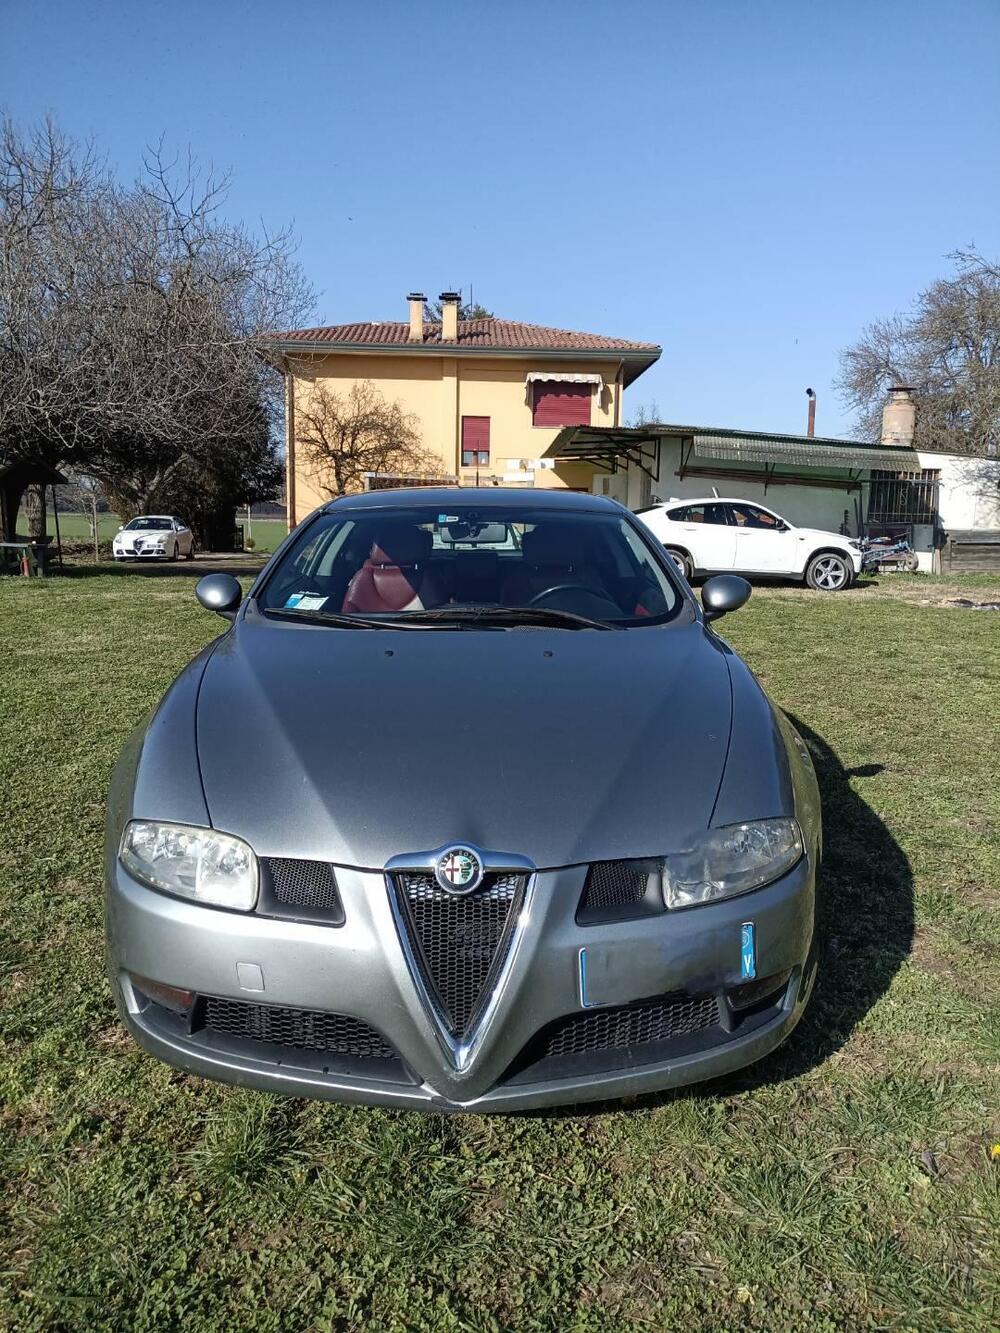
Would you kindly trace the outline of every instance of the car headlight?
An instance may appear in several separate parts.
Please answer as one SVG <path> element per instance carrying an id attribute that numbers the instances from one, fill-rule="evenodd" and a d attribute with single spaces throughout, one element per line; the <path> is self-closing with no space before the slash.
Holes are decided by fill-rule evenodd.
<path id="1" fill-rule="evenodd" d="M 667 908 L 681 908 L 742 894 L 771 882 L 790 870 L 803 856 L 802 834 L 795 818 L 776 818 L 737 824 L 707 831 L 696 846 L 690 850 L 665 856 L 662 876 L 664 901 Z"/>
<path id="2" fill-rule="evenodd" d="M 134 877 L 150 887 L 206 904 L 248 912 L 255 906 L 258 892 L 258 864 L 252 849 L 241 839 L 211 829 L 146 821 L 131 821 L 124 831 L 119 854 L 122 864 Z"/>

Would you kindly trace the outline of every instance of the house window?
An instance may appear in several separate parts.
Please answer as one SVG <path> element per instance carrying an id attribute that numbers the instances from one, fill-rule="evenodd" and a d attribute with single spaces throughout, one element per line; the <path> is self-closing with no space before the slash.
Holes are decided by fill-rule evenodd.
<path id="1" fill-rule="evenodd" d="M 461 443 L 462 467 L 481 467 L 490 465 L 490 418 L 483 416 L 463 416 L 461 424 Z"/>
<path id="2" fill-rule="evenodd" d="M 532 384 L 533 426 L 556 427 L 578 425 L 591 425 L 592 384 L 555 381 L 537 381 Z"/>

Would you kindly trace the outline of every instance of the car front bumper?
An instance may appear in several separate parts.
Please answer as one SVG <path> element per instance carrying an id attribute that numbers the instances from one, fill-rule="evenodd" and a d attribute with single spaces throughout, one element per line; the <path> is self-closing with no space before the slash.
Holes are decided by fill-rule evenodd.
<path id="1" fill-rule="evenodd" d="M 153 1055 L 187 1072 L 258 1089 L 331 1100 L 434 1110 L 500 1112 L 615 1098 L 663 1089 L 723 1075 L 760 1059 L 784 1040 L 800 1018 L 813 984 L 814 866 L 806 857 L 782 880 L 742 897 L 683 911 L 596 926 L 579 926 L 575 919 L 586 872 L 585 866 L 538 873 L 533 877 L 526 924 L 493 1013 L 481 1032 L 475 1056 L 461 1071 L 451 1062 L 407 966 L 382 873 L 337 869 L 346 924 L 335 926 L 209 909 L 149 890 L 131 878 L 115 858 L 107 866 L 108 969 L 120 1013 L 139 1044 Z M 151 1003 L 131 982 L 133 976 L 227 1001 L 360 1019 L 381 1035 L 399 1058 L 390 1060 L 345 1059 L 320 1051 L 220 1034 Z M 589 1050 L 582 1058 L 528 1060 L 539 1031 L 568 1016 L 609 1011 L 607 1028 L 614 1030 L 616 1012 L 638 1000 L 677 995 L 717 997 L 720 1022 L 659 1045 Z M 768 1004 L 736 1016 L 725 997 L 743 981 L 740 957 L 742 927 L 750 921 L 755 926 L 757 978 L 789 972 L 788 980 Z"/>

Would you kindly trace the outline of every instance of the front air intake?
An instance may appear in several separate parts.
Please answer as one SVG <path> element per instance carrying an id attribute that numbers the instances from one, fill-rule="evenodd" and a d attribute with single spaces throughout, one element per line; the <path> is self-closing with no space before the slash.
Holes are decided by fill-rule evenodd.
<path id="1" fill-rule="evenodd" d="M 444 1028 L 456 1040 L 468 1035 L 489 998 L 508 955 L 525 892 L 526 876 L 515 874 L 488 874 L 476 891 L 462 896 L 442 890 L 433 875 L 419 872 L 402 872 L 389 876 L 396 902 L 397 916 L 412 963 Z"/>

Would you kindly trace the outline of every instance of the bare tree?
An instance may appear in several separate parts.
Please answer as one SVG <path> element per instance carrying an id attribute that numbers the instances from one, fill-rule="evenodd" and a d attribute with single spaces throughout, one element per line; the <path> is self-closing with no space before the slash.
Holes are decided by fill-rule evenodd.
<path id="1" fill-rule="evenodd" d="M 911 311 L 871 323 L 856 344 L 842 352 L 840 388 L 845 401 L 857 410 L 861 432 L 869 439 L 878 439 L 881 409 L 888 389 L 895 383 L 914 386 L 918 408 L 915 443 L 924 449 L 983 456 L 1000 452 L 1000 267 L 971 249 L 952 254 L 955 276 L 937 281 L 918 297 Z"/>
<path id="2" fill-rule="evenodd" d="M 641 404 L 633 410 L 626 423 L 627 427 L 636 428 L 661 424 L 662 420 L 658 403 L 654 400 L 647 404 Z"/>
<path id="3" fill-rule="evenodd" d="M 338 395 L 322 383 L 315 383 L 296 410 L 296 436 L 310 462 L 316 482 L 333 496 L 363 489 L 365 474 L 378 473 L 419 477 L 440 475 L 442 460 L 424 446 L 418 433 L 416 416 L 406 413 L 398 402 L 389 402 L 369 380 L 355 383 L 345 395 Z"/>
<path id="4" fill-rule="evenodd" d="M 273 331 L 300 320 L 313 299 L 296 262 L 290 233 L 255 235 L 221 217 L 229 181 L 202 177 L 193 161 L 169 163 L 160 147 L 146 158 L 140 178 L 127 188 L 114 179 L 90 149 L 63 138 L 51 123 L 26 136 L 7 120 L 0 127 L 0 457 L 33 456 L 79 468 L 98 479 L 127 511 L 162 503 L 184 473 L 209 471 L 222 450 L 238 458 L 241 443 L 258 447 L 263 422 L 270 427 L 280 411 L 279 379 L 262 353 Z"/>

